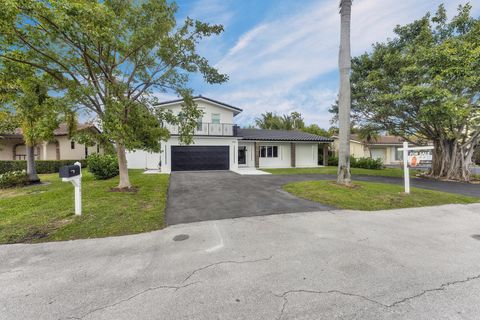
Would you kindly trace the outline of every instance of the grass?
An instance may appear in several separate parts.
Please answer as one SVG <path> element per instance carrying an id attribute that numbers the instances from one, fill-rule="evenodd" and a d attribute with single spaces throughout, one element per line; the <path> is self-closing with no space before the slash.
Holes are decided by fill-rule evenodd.
<path id="1" fill-rule="evenodd" d="M 471 197 L 448 193 L 415 188 L 411 188 L 411 193 L 406 195 L 403 191 L 403 186 L 383 183 L 361 182 L 355 182 L 353 187 L 348 187 L 339 185 L 332 181 L 306 181 L 287 184 L 283 186 L 284 190 L 297 196 L 306 199 L 343 209 L 364 210 L 368 211 L 390 209 L 430 206 L 456 203 L 457 204 L 464 204 L 480 202 L 480 198 Z"/>
<path id="2" fill-rule="evenodd" d="M 73 186 L 69 183 L 63 182 L 58 178 L 58 174 L 52 174 L 40 175 L 42 181 L 49 184 L 21 188 L 0 190 L 0 243 L 38 242 L 103 237 L 145 232 L 164 228 L 164 215 L 169 178 L 168 175 L 143 174 L 141 170 L 130 170 L 130 177 L 132 185 L 139 188 L 137 193 L 111 192 L 110 189 L 118 184 L 118 178 L 106 180 L 94 180 L 90 173 L 85 172 L 82 180 L 83 206 L 83 213 L 81 217 L 74 216 Z"/>
<path id="3" fill-rule="evenodd" d="M 337 166 L 326 166 L 324 167 L 300 168 L 269 169 L 261 169 L 261 170 L 275 174 L 337 174 Z M 351 168 L 351 174 L 354 175 L 384 176 L 389 177 L 403 177 L 403 170 L 400 168 L 386 168 L 377 170 L 371 169 L 355 168 Z M 417 173 L 417 170 L 410 169 L 410 175 L 413 176 Z"/>

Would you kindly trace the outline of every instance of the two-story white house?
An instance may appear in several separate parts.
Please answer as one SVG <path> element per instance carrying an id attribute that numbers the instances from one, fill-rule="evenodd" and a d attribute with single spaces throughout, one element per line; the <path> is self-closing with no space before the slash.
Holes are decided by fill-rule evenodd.
<path id="1" fill-rule="evenodd" d="M 298 131 L 280 130 L 241 129 L 234 124 L 234 118 L 243 111 L 234 106 L 205 97 L 197 96 L 194 100 L 199 109 L 203 111 L 203 116 L 199 119 L 194 135 L 194 142 L 190 145 L 181 145 L 179 139 L 179 128 L 171 125 L 167 126 L 171 134 L 171 138 L 162 144 L 162 151 L 158 153 L 150 153 L 142 151 L 127 152 L 128 168 L 147 169 L 159 169 L 163 173 L 169 173 L 173 171 L 224 170 L 236 171 L 240 168 L 277 168 L 300 167 L 314 167 L 319 165 L 318 160 L 319 149 L 326 156 L 327 147 L 333 140 L 323 137 Z M 177 115 L 181 109 L 182 99 L 160 103 L 159 106 L 167 108 Z"/>

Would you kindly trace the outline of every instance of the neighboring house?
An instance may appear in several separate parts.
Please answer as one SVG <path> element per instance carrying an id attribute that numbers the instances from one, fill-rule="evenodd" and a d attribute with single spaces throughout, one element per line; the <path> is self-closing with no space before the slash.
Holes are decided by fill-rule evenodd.
<path id="1" fill-rule="evenodd" d="M 404 147 L 403 146 L 404 139 L 400 137 L 387 135 L 378 137 L 369 142 L 362 141 L 357 134 L 352 134 L 350 140 L 350 154 L 356 158 L 366 157 L 366 158 L 370 157 L 374 159 L 381 159 L 385 165 L 394 165 L 399 164 L 403 159 L 403 153 L 397 149 Z M 333 136 L 334 141 L 333 145 L 336 155 L 338 156 L 339 141 L 338 136 Z"/>
<path id="2" fill-rule="evenodd" d="M 163 172 L 194 170 L 236 170 L 243 167 L 262 168 L 313 167 L 318 166 L 318 156 L 319 144 L 326 147 L 334 140 L 304 132 L 281 130 L 242 129 L 234 125 L 234 117 L 243 111 L 236 107 L 206 97 L 198 96 L 194 100 L 199 109 L 203 111 L 203 116 L 199 119 L 194 135 L 194 143 L 190 145 L 179 145 L 179 126 L 167 125 L 172 137 L 162 145 L 162 151 L 158 153 L 150 153 L 142 151 L 135 151 L 127 153 L 128 168 L 153 169 L 159 169 Z M 181 109 L 182 99 L 160 103 L 159 105 L 170 110 L 177 115 Z"/>
<path id="3" fill-rule="evenodd" d="M 76 142 L 70 139 L 68 135 L 68 129 L 65 124 L 61 124 L 54 132 L 54 139 L 51 141 L 46 141 L 40 144 L 35 147 L 35 160 L 78 160 L 85 159 L 89 154 L 96 153 L 103 153 L 103 148 L 99 145 L 87 146 Z M 0 135 L 0 160 L 26 160 L 26 150 L 21 129 L 16 129 L 13 134 Z M 99 129 L 94 124 L 77 124 L 77 130 L 90 130 L 95 133 L 100 133 Z"/>

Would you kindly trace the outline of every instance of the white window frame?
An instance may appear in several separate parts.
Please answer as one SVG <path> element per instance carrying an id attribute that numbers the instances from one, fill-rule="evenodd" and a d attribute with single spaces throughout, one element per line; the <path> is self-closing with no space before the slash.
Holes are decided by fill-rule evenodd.
<path id="1" fill-rule="evenodd" d="M 203 116 L 199 116 L 201 117 L 197 118 L 197 122 L 196 127 L 197 131 L 203 131 Z"/>
<path id="2" fill-rule="evenodd" d="M 279 146 L 277 145 L 260 145 L 259 149 L 260 155 L 259 153 L 259 158 L 279 158 Z M 268 148 L 271 148 L 271 155 L 269 156 L 268 152 Z M 265 149 L 265 156 L 262 156 L 262 149 Z M 274 151 L 275 147 L 277 151 L 276 154 L 276 156 L 274 156 L 275 152 Z"/>
<path id="3" fill-rule="evenodd" d="M 221 122 L 221 117 L 220 113 L 212 113 L 211 116 L 211 123 L 214 124 L 220 124 Z M 219 122 L 216 122 L 217 121 Z"/>

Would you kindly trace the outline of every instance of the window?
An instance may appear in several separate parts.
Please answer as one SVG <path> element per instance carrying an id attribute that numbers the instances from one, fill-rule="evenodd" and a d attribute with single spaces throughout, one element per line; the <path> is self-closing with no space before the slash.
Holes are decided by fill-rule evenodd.
<path id="1" fill-rule="evenodd" d="M 100 153 L 100 148 L 98 143 L 96 146 L 97 153 Z"/>
<path id="2" fill-rule="evenodd" d="M 260 157 L 263 158 L 277 158 L 278 156 L 278 146 L 260 146 Z"/>
<path id="3" fill-rule="evenodd" d="M 403 159 L 403 151 L 399 151 L 399 149 L 402 147 L 395 147 L 395 160 L 398 161 L 402 161 Z"/>
<path id="4" fill-rule="evenodd" d="M 220 124 L 220 114 L 212 114 L 211 117 L 212 115 L 211 123 L 214 124 Z"/>
<path id="5" fill-rule="evenodd" d="M 75 149 L 75 142 L 73 141 L 71 141 L 71 148 L 72 150 Z"/>
<path id="6" fill-rule="evenodd" d="M 197 131 L 202 131 L 203 129 L 203 118 L 201 117 L 200 116 L 197 120 Z"/>

